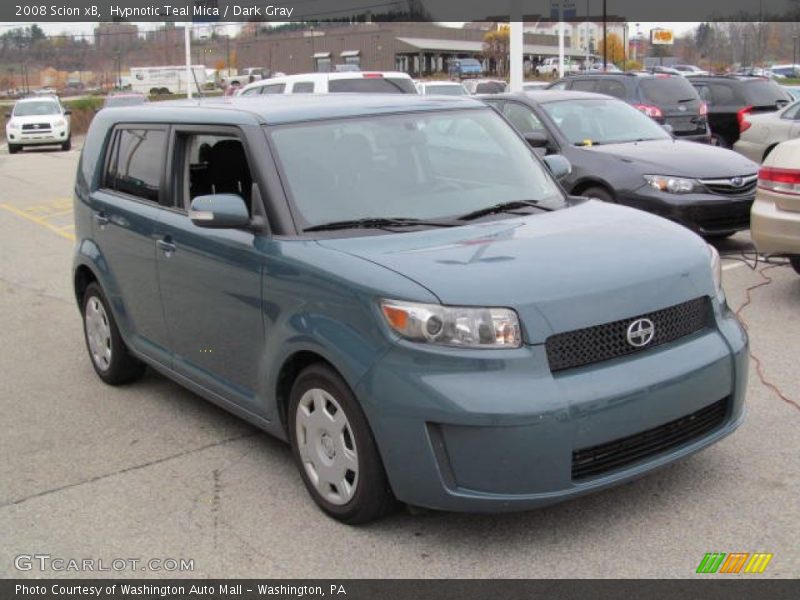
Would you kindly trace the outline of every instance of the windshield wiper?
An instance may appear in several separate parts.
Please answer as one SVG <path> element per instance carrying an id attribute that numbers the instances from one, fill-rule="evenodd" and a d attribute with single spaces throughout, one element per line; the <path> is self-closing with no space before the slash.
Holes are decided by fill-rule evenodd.
<path id="1" fill-rule="evenodd" d="M 413 218 L 382 218 L 372 217 L 367 218 L 329 222 L 305 228 L 303 232 L 328 231 L 345 229 L 366 228 L 372 228 L 376 229 L 396 227 L 431 226 L 446 227 L 456 226 L 456 223 L 444 221 L 429 220 L 425 220 Z"/>
<path id="2" fill-rule="evenodd" d="M 505 212 L 510 212 L 516 209 L 532 206 L 544 211 L 551 211 L 554 209 L 543 206 L 537 200 L 518 200 L 498 204 L 473 211 L 457 218 L 460 220 L 473 220 L 485 216 Z"/>

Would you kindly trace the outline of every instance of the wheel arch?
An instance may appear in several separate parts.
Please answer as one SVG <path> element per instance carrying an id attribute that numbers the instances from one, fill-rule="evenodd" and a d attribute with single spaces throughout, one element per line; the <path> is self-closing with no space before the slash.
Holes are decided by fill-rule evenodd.
<path id="1" fill-rule="evenodd" d="M 586 190 L 593 187 L 600 187 L 607 191 L 615 200 L 617 196 L 612 187 L 606 182 L 602 180 L 593 178 L 586 178 L 578 181 L 572 188 L 570 192 L 572 195 L 579 196 Z"/>

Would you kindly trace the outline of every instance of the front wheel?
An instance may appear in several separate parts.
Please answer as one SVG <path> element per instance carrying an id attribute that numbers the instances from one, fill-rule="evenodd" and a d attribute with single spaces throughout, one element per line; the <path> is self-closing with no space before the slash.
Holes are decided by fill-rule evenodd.
<path id="1" fill-rule="evenodd" d="M 796 272 L 796 273 L 800 275 L 800 255 L 794 255 L 789 257 L 790 263 L 793 268 Z"/>
<path id="2" fill-rule="evenodd" d="M 62 151 L 67 151 L 71 150 L 72 147 L 71 142 L 71 137 L 69 137 L 61 146 Z"/>
<path id="3" fill-rule="evenodd" d="M 361 408 L 347 385 L 337 373 L 324 365 L 312 365 L 301 372 L 292 388 L 288 413 L 288 426 L 292 451 L 305 485 L 317 505 L 331 517 L 348 524 L 360 524 L 374 520 L 391 512 L 396 506 L 373 436 Z"/>
<path id="4" fill-rule="evenodd" d="M 596 186 L 598 187 L 591 187 L 584 190 L 580 195 L 586 197 L 600 200 L 606 202 L 614 202 L 614 199 L 612 195 L 609 191 L 602 187 Z"/>
<path id="5" fill-rule="evenodd" d="M 9 143 L 8 148 L 9 154 L 13 154 L 17 153 L 21 150 L 21 146 L 17 144 L 13 144 Z"/>
<path id="6" fill-rule="evenodd" d="M 109 385 L 119 385 L 131 382 L 141 377 L 145 368 L 144 364 L 130 354 L 120 334 L 112 313 L 103 293 L 98 284 L 92 283 L 86 289 L 83 299 L 83 313 L 85 340 L 92 364 L 98 376 Z"/>

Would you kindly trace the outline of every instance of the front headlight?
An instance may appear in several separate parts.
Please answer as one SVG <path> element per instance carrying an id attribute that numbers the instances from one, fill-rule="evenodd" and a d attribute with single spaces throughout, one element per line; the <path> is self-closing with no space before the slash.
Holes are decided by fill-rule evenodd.
<path id="1" fill-rule="evenodd" d="M 53 121 L 52 127 L 61 127 L 66 125 L 66 121 L 64 119 L 60 119 L 54 122 Z"/>
<path id="2" fill-rule="evenodd" d="M 401 336 L 412 341 L 440 345 L 473 348 L 517 348 L 521 346 L 521 335 L 518 317 L 513 310 L 505 308 L 490 308 L 458 307 L 387 300 L 382 300 L 381 310 L 389 326 Z"/>
<path id="3" fill-rule="evenodd" d="M 698 185 L 695 180 L 670 176 L 652 175 L 644 175 L 645 181 L 653 188 L 663 192 L 678 194 L 686 194 L 697 190 Z"/>
<path id="4" fill-rule="evenodd" d="M 9 129 L 13 129 L 14 130 L 19 129 L 19 122 L 14 120 L 15 119 L 11 119 L 8 123 L 7 125 Z"/>
<path id="5" fill-rule="evenodd" d="M 721 260 L 718 252 L 715 247 L 714 247 L 707 243 L 707 247 L 709 254 L 710 264 L 716 292 L 718 296 L 722 294 L 722 275 Z"/>

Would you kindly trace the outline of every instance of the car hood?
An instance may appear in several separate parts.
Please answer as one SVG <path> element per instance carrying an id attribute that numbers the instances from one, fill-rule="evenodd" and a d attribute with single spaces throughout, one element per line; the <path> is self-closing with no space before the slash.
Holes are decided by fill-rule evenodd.
<path id="1" fill-rule="evenodd" d="M 636 316 L 714 293 L 707 247 L 700 237 L 671 222 L 634 209 L 589 201 L 567 209 L 464 226 L 376 236 L 319 240 L 320 245 L 378 264 L 420 284 L 447 305 L 507 307 L 515 309 L 521 318 L 526 344 L 542 344 L 549 335 Z"/>
<path id="2" fill-rule="evenodd" d="M 642 174 L 670 175 L 695 178 L 710 179 L 755 174 L 758 170 L 758 165 L 741 155 L 729 150 L 699 143 L 677 140 L 657 140 L 643 142 L 599 145 L 586 149 L 591 152 L 609 155 L 640 169 Z"/>

